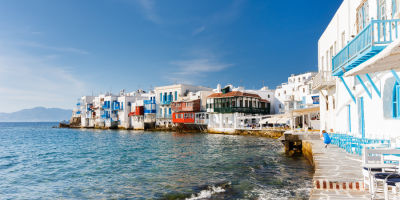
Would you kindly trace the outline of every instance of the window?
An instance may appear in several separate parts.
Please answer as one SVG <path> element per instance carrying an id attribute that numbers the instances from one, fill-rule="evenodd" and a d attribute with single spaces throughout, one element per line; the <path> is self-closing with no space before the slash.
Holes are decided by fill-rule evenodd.
<path id="1" fill-rule="evenodd" d="M 334 55 L 338 54 L 337 53 L 337 44 L 335 40 L 334 45 Z"/>
<path id="2" fill-rule="evenodd" d="M 400 100 L 399 102 L 400 98 L 400 86 L 397 81 L 394 86 L 393 93 L 393 118 L 400 119 Z"/>
<path id="3" fill-rule="evenodd" d="M 384 0 L 379 0 L 377 1 L 378 3 L 378 19 L 381 20 L 385 20 L 387 19 L 386 12 L 386 1 Z"/>
<path id="4" fill-rule="evenodd" d="M 162 112 L 162 109 L 161 108 L 159 110 L 161 116 Z"/>
<path id="5" fill-rule="evenodd" d="M 392 11 L 392 19 L 393 19 L 395 14 L 400 11 L 400 0 L 393 0 L 393 3 L 392 8 L 393 6 Z"/>
<path id="6" fill-rule="evenodd" d="M 332 61 L 333 53 L 333 46 L 331 46 L 330 49 L 330 55 L 329 60 Z M 331 71 L 332 67 L 332 62 L 329 62 L 329 66 L 328 64 L 329 68 L 327 71 Z"/>
<path id="7" fill-rule="evenodd" d="M 326 71 L 329 71 L 329 65 L 330 67 L 329 63 L 329 59 L 328 54 L 329 56 L 328 51 L 326 51 Z"/>
<path id="8" fill-rule="evenodd" d="M 322 62 L 321 66 L 321 70 L 324 71 L 324 57 L 322 57 L 322 59 L 321 64 Z"/>
<path id="9" fill-rule="evenodd" d="M 341 39 L 342 39 L 342 48 L 344 48 L 346 44 L 345 43 L 345 31 L 343 31 Z"/>
<path id="10" fill-rule="evenodd" d="M 280 96 L 280 93 L 278 93 L 278 96 Z"/>
<path id="11" fill-rule="evenodd" d="M 286 94 L 286 91 L 284 91 L 284 94 Z"/>
<path id="12" fill-rule="evenodd" d="M 268 95 L 268 98 L 270 98 L 270 95 Z"/>
<path id="13" fill-rule="evenodd" d="M 283 105 L 279 104 L 279 108 L 282 108 L 282 106 Z"/>
<path id="14" fill-rule="evenodd" d="M 303 93 L 305 93 L 305 88 L 303 88 Z"/>
<path id="15" fill-rule="evenodd" d="M 177 101 L 177 91 L 175 91 L 175 101 Z"/>

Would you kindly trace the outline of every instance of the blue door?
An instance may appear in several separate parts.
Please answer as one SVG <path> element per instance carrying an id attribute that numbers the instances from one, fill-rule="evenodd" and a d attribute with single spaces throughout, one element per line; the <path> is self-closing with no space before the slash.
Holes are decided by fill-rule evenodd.
<path id="1" fill-rule="evenodd" d="M 306 101 L 306 97 L 302 97 L 302 102 L 303 106 L 302 104 L 301 108 L 305 108 Z"/>
<path id="2" fill-rule="evenodd" d="M 358 111 L 359 127 L 359 132 L 362 136 L 362 138 L 365 138 L 365 127 L 364 110 L 364 106 L 363 97 L 360 97 L 358 103 Z"/>

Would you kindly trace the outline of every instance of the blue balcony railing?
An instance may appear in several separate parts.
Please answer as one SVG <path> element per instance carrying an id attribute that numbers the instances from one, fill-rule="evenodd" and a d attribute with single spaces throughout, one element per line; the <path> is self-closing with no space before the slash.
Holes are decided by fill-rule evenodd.
<path id="1" fill-rule="evenodd" d="M 340 51 L 337 55 L 332 58 L 332 76 L 340 76 L 344 74 L 343 70 L 348 71 L 356 67 L 367 60 L 371 58 L 383 50 L 389 44 L 394 40 L 398 38 L 399 19 L 393 20 L 371 20 L 371 23 L 364 28 L 359 34 Z"/>
<path id="2" fill-rule="evenodd" d="M 172 114 L 159 114 L 158 113 L 157 118 L 172 118 Z"/>
<path id="3" fill-rule="evenodd" d="M 80 103 L 77 103 L 77 106 L 80 106 Z"/>
<path id="4" fill-rule="evenodd" d="M 143 100 L 144 104 L 155 104 L 154 100 Z"/>
<path id="5" fill-rule="evenodd" d="M 76 114 L 81 114 L 81 111 L 77 111 L 79 112 L 76 112 Z"/>
<path id="6" fill-rule="evenodd" d="M 167 101 L 160 101 L 160 105 L 168 105 L 173 101 L 169 100 L 165 100 Z"/>
<path id="7" fill-rule="evenodd" d="M 113 110 L 119 110 L 120 108 L 120 102 L 113 102 Z"/>

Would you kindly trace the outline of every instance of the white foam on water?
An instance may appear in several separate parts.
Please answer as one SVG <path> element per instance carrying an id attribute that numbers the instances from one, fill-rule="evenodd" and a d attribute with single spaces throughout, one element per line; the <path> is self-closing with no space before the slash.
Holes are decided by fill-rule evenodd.
<path id="1" fill-rule="evenodd" d="M 223 188 L 219 187 L 211 186 L 209 189 L 203 190 L 199 192 L 199 193 L 195 195 L 196 194 L 191 194 L 193 195 L 189 198 L 186 198 L 186 200 L 193 200 L 209 198 L 214 194 L 217 193 L 225 192 L 225 190 Z"/>
<path id="2" fill-rule="evenodd" d="M 246 194 L 250 195 L 250 197 L 256 198 L 260 200 L 278 200 L 292 199 L 296 197 L 291 196 L 290 193 L 289 189 L 255 189 L 249 193 L 246 192 Z M 298 188 L 293 190 L 291 191 L 293 191 L 299 195 L 304 194 L 304 195 L 308 195 L 311 191 L 311 188 Z"/>

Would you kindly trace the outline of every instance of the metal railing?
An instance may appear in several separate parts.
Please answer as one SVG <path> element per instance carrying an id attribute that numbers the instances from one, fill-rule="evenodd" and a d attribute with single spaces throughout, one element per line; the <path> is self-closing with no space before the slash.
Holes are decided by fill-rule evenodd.
<path id="1" fill-rule="evenodd" d="M 172 114 L 157 114 L 157 116 L 155 117 L 160 118 L 172 118 Z"/>
<path id="2" fill-rule="evenodd" d="M 168 105 L 173 101 L 169 100 L 165 100 L 167 101 L 161 101 L 159 102 L 161 106 L 162 105 Z"/>
<path id="3" fill-rule="evenodd" d="M 223 107 L 221 108 L 214 108 L 214 112 L 225 113 L 232 113 L 236 112 L 249 113 L 262 113 L 269 114 L 270 110 L 268 108 L 264 108 L 246 107 Z"/>
<path id="4" fill-rule="evenodd" d="M 370 24 L 365 27 L 359 34 L 340 51 L 337 55 L 332 58 L 332 71 L 333 71 L 339 68 L 355 58 L 361 53 L 365 51 L 368 48 L 372 46 L 380 46 L 390 44 L 393 40 L 398 38 L 398 28 L 400 19 L 384 20 L 374 20 L 372 19 Z"/>

